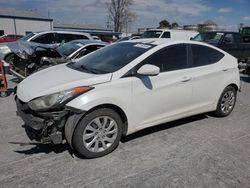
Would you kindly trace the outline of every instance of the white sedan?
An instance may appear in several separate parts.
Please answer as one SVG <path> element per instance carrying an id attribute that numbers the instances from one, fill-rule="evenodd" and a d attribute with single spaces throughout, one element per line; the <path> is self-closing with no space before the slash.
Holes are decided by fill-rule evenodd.
<path id="1" fill-rule="evenodd" d="M 239 73 L 237 60 L 227 53 L 215 47 L 202 43 L 191 41 L 175 41 L 160 39 L 140 39 L 117 43 L 101 49 L 82 58 L 75 62 L 60 65 L 41 71 L 30 76 L 18 85 L 16 99 L 18 114 L 24 121 L 27 127 L 43 142 L 52 142 L 57 145 L 65 139 L 73 149 L 83 156 L 90 158 L 103 156 L 113 151 L 117 146 L 122 135 L 127 135 L 142 129 L 189 116 L 212 111 L 218 116 L 226 116 L 231 113 L 235 105 L 237 92 L 240 87 Z"/>

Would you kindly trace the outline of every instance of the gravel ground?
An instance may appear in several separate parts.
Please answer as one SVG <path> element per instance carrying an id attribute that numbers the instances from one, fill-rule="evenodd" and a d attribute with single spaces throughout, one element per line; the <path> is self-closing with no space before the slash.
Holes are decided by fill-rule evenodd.
<path id="1" fill-rule="evenodd" d="M 0 187 L 54 187 L 108 187 L 144 187 L 216 187 L 250 187 L 250 78 L 242 76 L 242 87 L 243 91 L 238 95 L 238 101 L 234 111 L 229 117 L 223 118 L 216 118 L 205 114 L 192 117 L 150 128 L 124 138 L 117 149 L 113 153 L 101 158 L 89 160 L 81 159 L 74 155 L 66 144 L 56 146 L 38 144 L 22 146 L 15 142 L 29 142 L 22 127 L 23 123 L 21 119 L 15 115 L 15 104 L 13 98 L 13 94 L 5 98 L 0 98 Z M 8 77 L 10 88 L 10 94 L 16 83 L 12 77 Z"/>

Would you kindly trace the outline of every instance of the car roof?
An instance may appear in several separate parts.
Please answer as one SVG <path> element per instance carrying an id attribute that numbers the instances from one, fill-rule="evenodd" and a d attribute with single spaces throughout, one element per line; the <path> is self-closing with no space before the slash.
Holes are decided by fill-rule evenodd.
<path id="1" fill-rule="evenodd" d="M 122 43 L 142 43 L 146 45 L 149 44 L 149 45 L 151 44 L 157 46 L 165 46 L 179 44 L 195 44 L 203 46 L 206 46 L 217 50 L 223 53 L 225 53 L 225 52 L 218 48 L 212 45 L 202 42 L 195 41 L 191 40 L 178 40 L 174 39 L 160 38 L 148 38 L 144 39 L 138 39 L 125 41 L 119 42 Z"/>
<path id="2" fill-rule="evenodd" d="M 55 33 L 59 33 L 68 34 L 74 34 L 85 35 L 89 35 L 91 34 L 82 32 L 68 31 L 62 31 L 58 30 L 60 31 L 54 30 L 50 31 L 46 31 L 34 32 L 31 33 L 38 34 Z"/>
<path id="3" fill-rule="evenodd" d="M 231 33 L 235 33 L 239 34 L 239 32 L 231 31 L 207 31 L 203 32 L 199 32 L 202 33 L 226 33 L 224 34 Z"/>
<path id="4" fill-rule="evenodd" d="M 102 41 L 92 40 L 83 39 L 79 39 L 77 40 L 73 40 L 68 43 L 80 43 L 84 45 L 91 44 L 96 44 L 107 45 L 108 43 Z"/>
<path id="5" fill-rule="evenodd" d="M 197 31 L 191 30 L 176 29 L 175 29 L 150 29 L 146 31 L 162 31 L 163 32 L 167 31 L 172 32 L 195 32 L 199 33 Z"/>

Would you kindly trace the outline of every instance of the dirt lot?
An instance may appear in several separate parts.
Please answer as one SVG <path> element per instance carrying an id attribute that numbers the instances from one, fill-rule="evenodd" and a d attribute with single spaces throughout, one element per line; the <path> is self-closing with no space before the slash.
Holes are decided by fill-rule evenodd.
<path id="1" fill-rule="evenodd" d="M 36 144 L 27 146 L 20 146 L 14 142 L 27 142 L 29 141 L 22 127 L 23 121 L 15 115 L 15 104 L 13 98 L 13 94 L 5 98 L 0 98 L 0 187 L 74 187 L 148 187 L 250 187 L 250 78 L 246 77 L 242 77 L 242 84 L 243 90 L 238 96 L 238 101 L 234 111 L 228 118 L 216 118 L 205 114 L 169 123 L 148 129 L 124 138 L 118 148 L 112 153 L 105 157 L 91 160 L 81 159 L 75 156 L 66 144 L 58 146 Z M 14 80 L 10 76 L 10 89 L 15 86 Z"/>

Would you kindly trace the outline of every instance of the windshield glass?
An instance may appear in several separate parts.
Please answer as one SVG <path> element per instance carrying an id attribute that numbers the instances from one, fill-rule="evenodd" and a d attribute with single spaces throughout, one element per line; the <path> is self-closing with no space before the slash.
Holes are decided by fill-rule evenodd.
<path id="1" fill-rule="evenodd" d="M 35 35 L 35 33 L 30 33 L 21 38 L 19 39 L 23 40 L 27 41 L 27 40 Z"/>
<path id="2" fill-rule="evenodd" d="M 80 48 L 84 46 L 82 43 L 76 42 L 70 42 L 66 43 L 63 45 L 57 48 L 57 50 L 58 50 L 60 54 L 65 55 L 63 56 L 67 57 Z"/>
<path id="3" fill-rule="evenodd" d="M 151 44 L 123 42 L 122 43 L 118 43 L 108 46 L 88 55 L 82 58 L 78 61 L 68 64 L 68 66 L 81 71 L 86 71 L 91 72 L 97 74 L 101 74 L 114 72 L 120 69 L 132 61 L 136 58 L 144 53 L 153 47 L 155 46 Z"/>
<path id="4" fill-rule="evenodd" d="M 162 33 L 162 31 L 145 31 L 143 35 L 142 34 L 142 38 L 159 38 Z"/>
<path id="5" fill-rule="evenodd" d="M 205 42 L 209 42 L 218 43 L 222 37 L 223 35 L 223 33 L 213 32 L 209 33 L 201 33 L 195 36 L 192 40 L 196 41 Z"/>

